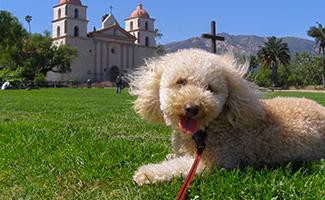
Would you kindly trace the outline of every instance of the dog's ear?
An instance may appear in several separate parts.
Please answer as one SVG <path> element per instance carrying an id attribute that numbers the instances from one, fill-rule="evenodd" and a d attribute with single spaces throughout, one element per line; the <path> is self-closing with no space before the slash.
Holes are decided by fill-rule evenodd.
<path id="1" fill-rule="evenodd" d="M 228 120 L 234 127 L 243 128 L 252 127 L 260 121 L 265 119 L 265 112 L 261 103 L 259 99 L 259 95 L 257 93 L 257 88 L 251 83 L 243 78 L 244 74 L 242 70 L 229 67 L 224 70 L 228 88 L 228 97 L 225 104 L 225 110 L 226 116 Z"/>
<path id="2" fill-rule="evenodd" d="M 146 65 L 142 66 L 129 77 L 130 81 L 130 94 L 138 97 L 136 99 L 133 103 L 133 107 L 138 114 L 145 119 L 151 122 L 163 122 L 163 117 L 161 113 L 160 106 L 159 94 L 160 86 L 160 81 L 162 73 L 162 67 L 160 66 L 158 61 L 152 61 L 146 62 Z"/>

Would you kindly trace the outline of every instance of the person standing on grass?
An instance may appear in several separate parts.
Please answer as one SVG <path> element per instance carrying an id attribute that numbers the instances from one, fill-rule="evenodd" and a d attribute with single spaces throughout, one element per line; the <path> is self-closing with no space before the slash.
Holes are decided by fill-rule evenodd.
<path id="1" fill-rule="evenodd" d="M 119 74 L 116 78 L 115 82 L 116 84 L 116 94 L 121 94 L 122 86 L 122 79 Z"/>

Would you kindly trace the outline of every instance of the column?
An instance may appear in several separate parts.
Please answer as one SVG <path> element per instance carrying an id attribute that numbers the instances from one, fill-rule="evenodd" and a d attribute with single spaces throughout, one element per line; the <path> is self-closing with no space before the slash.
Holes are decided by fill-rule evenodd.
<path id="1" fill-rule="evenodd" d="M 126 56 L 127 60 L 125 61 L 127 62 L 126 65 L 127 70 L 129 67 L 129 50 L 130 46 L 128 44 L 126 47 Z"/>
<path id="2" fill-rule="evenodd" d="M 124 66 L 123 68 L 124 61 L 123 63 L 124 51 L 124 45 L 122 44 L 120 44 L 121 54 L 121 66 L 120 73 L 123 73 L 123 70 Z"/>
<path id="3" fill-rule="evenodd" d="M 93 42 L 94 48 L 93 47 L 94 51 L 93 62 L 94 63 L 93 70 L 93 81 L 96 81 L 97 69 L 96 64 L 97 66 L 97 43 L 94 39 L 94 44 Z"/>

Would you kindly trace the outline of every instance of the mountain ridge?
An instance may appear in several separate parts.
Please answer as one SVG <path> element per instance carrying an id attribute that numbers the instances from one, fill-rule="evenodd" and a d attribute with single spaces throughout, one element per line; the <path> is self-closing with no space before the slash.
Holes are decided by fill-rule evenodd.
<path id="1" fill-rule="evenodd" d="M 257 54 L 259 49 L 264 43 L 268 39 L 265 37 L 254 35 L 233 35 L 225 33 L 221 33 L 217 35 L 225 37 L 225 42 L 217 42 L 217 54 L 222 54 L 230 52 L 236 55 L 248 55 Z M 204 49 L 208 51 L 211 49 L 211 44 L 210 40 L 197 37 L 194 37 L 180 41 L 168 43 L 164 45 L 167 52 L 174 52 L 181 49 L 195 48 L 200 48 Z M 297 52 L 307 51 L 313 55 L 316 55 L 317 53 L 314 47 L 314 41 L 302 38 L 296 37 L 289 36 L 285 37 L 282 37 L 283 41 L 284 42 L 288 43 L 288 48 L 289 46 L 291 57 Z"/>

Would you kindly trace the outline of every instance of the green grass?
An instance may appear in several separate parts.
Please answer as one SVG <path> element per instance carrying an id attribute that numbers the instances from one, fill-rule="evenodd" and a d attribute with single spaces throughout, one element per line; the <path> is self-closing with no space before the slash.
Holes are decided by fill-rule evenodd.
<path id="1" fill-rule="evenodd" d="M 174 179 L 170 184 L 162 184 L 140 187 L 135 186 L 132 181 L 132 176 L 135 170 L 144 163 L 161 161 L 171 151 L 170 144 L 170 130 L 163 125 L 150 125 L 141 120 L 131 109 L 132 98 L 125 93 L 117 97 L 111 89 L 42 89 L 41 90 L 21 91 L 16 90 L 0 91 L 0 199 L 50 199 L 54 198 L 71 199 L 174 199 L 182 183 L 181 179 Z M 206 199 L 325 199 L 325 162 L 321 161 L 295 166 L 289 165 L 274 169 L 263 169 L 259 171 L 255 171 L 250 168 L 243 170 L 236 169 L 230 170 L 214 169 L 213 173 L 195 177 L 189 191 L 189 196 L 193 198 Z M 285 96 L 302 96 L 316 100 L 325 106 L 325 94 L 315 93 L 284 93 L 269 93 L 264 96 L 269 97 L 280 95 Z"/>

